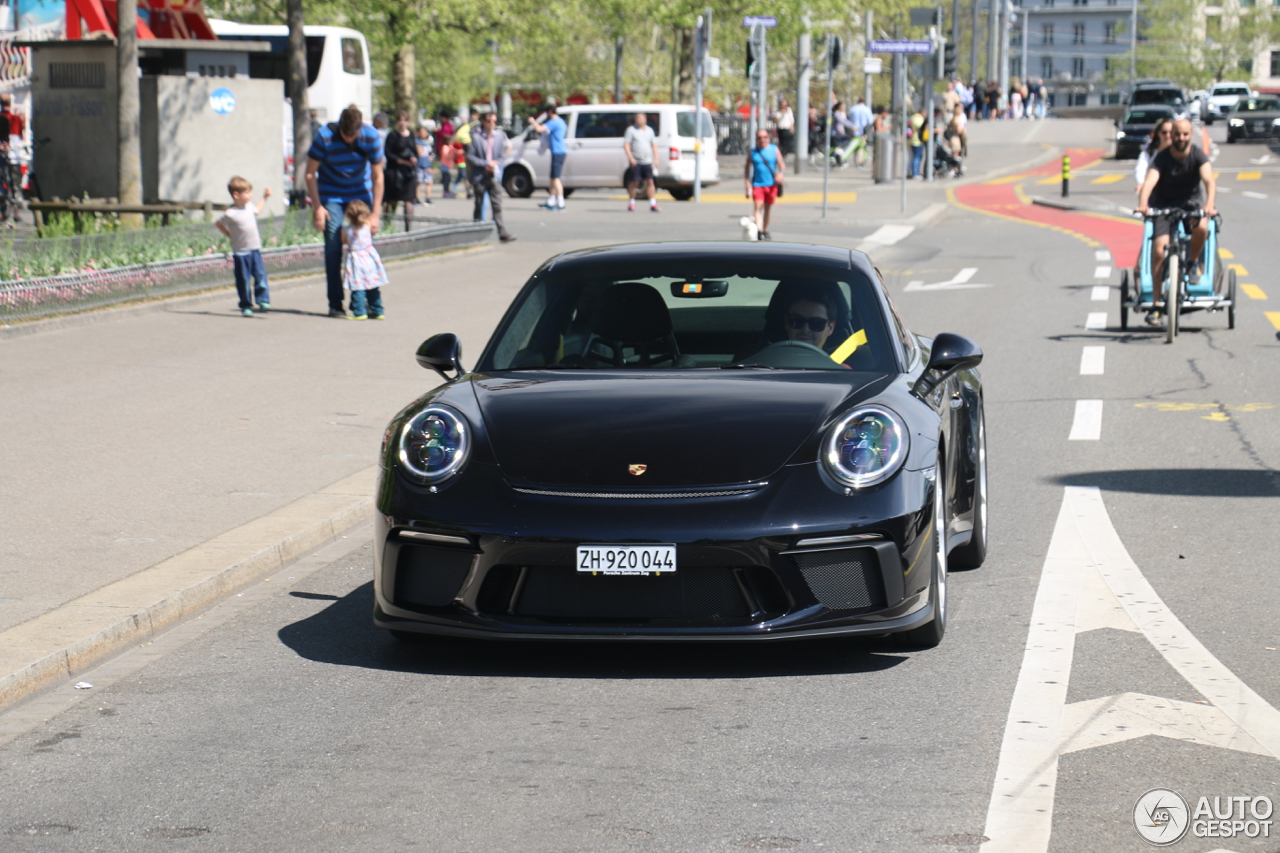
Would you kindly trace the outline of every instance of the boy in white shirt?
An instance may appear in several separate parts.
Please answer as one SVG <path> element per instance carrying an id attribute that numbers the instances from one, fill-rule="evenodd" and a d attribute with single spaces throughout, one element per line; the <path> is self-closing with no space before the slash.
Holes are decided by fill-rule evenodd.
<path id="1" fill-rule="evenodd" d="M 261 312 L 270 308 L 267 278 L 260 250 L 262 246 L 257 220 L 271 194 L 270 188 L 264 189 L 263 200 L 255 205 L 252 199 L 252 184 L 244 177 L 236 176 L 229 181 L 228 188 L 234 203 L 217 222 L 216 226 L 231 242 L 236 285 L 239 297 L 239 307 L 243 316 L 252 316 L 254 300 Z M 249 281 L 251 277 L 254 283 L 253 294 L 254 299 L 250 300 Z"/>

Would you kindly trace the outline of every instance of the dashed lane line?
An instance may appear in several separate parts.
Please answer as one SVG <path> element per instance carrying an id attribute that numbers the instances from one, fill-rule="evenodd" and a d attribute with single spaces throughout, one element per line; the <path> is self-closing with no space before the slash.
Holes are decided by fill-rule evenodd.
<path id="1" fill-rule="evenodd" d="M 1236 263 L 1232 263 L 1228 265 L 1228 269 L 1233 270 L 1241 277 L 1248 276 L 1249 274 L 1248 270 L 1243 265 Z"/>
<path id="2" fill-rule="evenodd" d="M 1066 487 L 1037 592 L 1021 668 L 1010 706 L 985 827 L 982 853 L 1046 853 L 1051 840 L 1059 756 L 1136 737 L 1155 736 L 1269 757 L 1280 757 L 1280 713 L 1218 660 L 1165 605 L 1130 556 L 1112 524 L 1098 487 Z M 1103 627 L 1141 634 L 1207 702 L 1194 704 L 1130 693 L 1070 704 L 1066 702 L 1077 633 Z"/>
<path id="3" fill-rule="evenodd" d="M 1256 300 L 1267 300 L 1268 298 L 1265 292 L 1257 284 L 1242 284 L 1239 288 L 1250 298 Z"/>
<path id="4" fill-rule="evenodd" d="M 1107 324 L 1107 312 L 1090 312 L 1085 322 L 1085 329 L 1090 330 L 1102 330 L 1106 328 Z"/>
<path id="5" fill-rule="evenodd" d="M 1259 199 L 1264 200 L 1268 198 L 1267 194 L 1249 191 L 1246 191 L 1241 194 L 1248 198 Z"/>
<path id="6" fill-rule="evenodd" d="M 1091 301 L 1109 301 L 1110 286 L 1106 285 L 1097 285 L 1092 288 L 1091 297 Z"/>
<path id="7" fill-rule="evenodd" d="M 1237 181 L 1256 181 L 1261 179 L 1262 175 L 1262 171 L 1242 171 L 1237 173 L 1236 178 Z"/>
<path id="8" fill-rule="evenodd" d="M 1104 375 L 1105 346 L 1083 346 L 1079 375 Z"/>
<path id="9" fill-rule="evenodd" d="M 1265 312 L 1265 315 L 1275 328 L 1280 332 L 1280 312 Z"/>
<path id="10" fill-rule="evenodd" d="M 1103 401 L 1098 399 L 1083 399 L 1076 401 L 1075 411 L 1072 425 L 1068 440 L 1073 441 L 1087 440 L 1092 441 L 1100 440 L 1102 423 Z"/>
<path id="11" fill-rule="evenodd" d="M 1111 277 L 1112 271 L 1112 266 L 1100 266 L 1095 266 L 1094 279 L 1107 279 Z"/>
<path id="12" fill-rule="evenodd" d="M 1112 260 L 1112 256 L 1109 250 L 1095 250 L 1095 259 L 1099 262 L 1108 262 Z"/>
<path id="13" fill-rule="evenodd" d="M 1122 173 L 1103 175 L 1090 181 L 1091 184 L 1110 184 L 1118 182 L 1122 180 L 1130 174 L 1127 172 Z"/>
<path id="14" fill-rule="evenodd" d="M 1219 257 L 1225 259 L 1234 259 L 1234 254 L 1230 250 L 1220 247 L 1218 250 Z"/>

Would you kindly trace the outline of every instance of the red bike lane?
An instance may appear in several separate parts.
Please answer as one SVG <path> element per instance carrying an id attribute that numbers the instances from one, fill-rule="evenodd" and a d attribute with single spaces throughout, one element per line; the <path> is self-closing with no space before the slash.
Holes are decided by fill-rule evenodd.
<path id="1" fill-rule="evenodd" d="M 1110 251 L 1115 268 L 1128 268 L 1134 265 L 1141 246 L 1143 230 L 1140 220 L 1129 221 L 1105 214 L 1063 210 L 1031 203 L 1023 191 L 1022 184 L 1037 179 L 1041 180 L 1061 173 L 1061 162 L 1052 162 L 1036 169 L 986 182 L 951 189 L 948 194 L 957 205 L 992 216 L 1054 230 L 1074 237 L 1096 247 L 1104 246 Z M 1103 149 L 1068 149 L 1064 154 L 1070 157 L 1073 172 L 1098 162 L 1106 155 Z"/>

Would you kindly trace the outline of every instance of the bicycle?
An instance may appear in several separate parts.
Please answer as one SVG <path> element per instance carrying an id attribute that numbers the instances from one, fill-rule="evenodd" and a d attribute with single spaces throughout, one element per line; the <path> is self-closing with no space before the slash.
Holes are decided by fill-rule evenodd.
<path id="1" fill-rule="evenodd" d="M 833 144 L 830 156 L 831 168 L 842 170 L 846 169 L 852 164 L 860 171 L 866 172 L 870 167 L 872 158 L 870 150 L 867 145 L 865 135 L 853 136 L 845 145 Z M 816 170 L 822 167 L 824 153 L 819 145 L 809 152 L 809 165 Z"/>
<path id="2" fill-rule="evenodd" d="M 1228 329 L 1235 329 L 1236 272 L 1232 270 L 1225 274 L 1218 259 L 1217 240 L 1221 225 L 1221 215 L 1209 216 L 1207 224 L 1208 233 L 1202 250 L 1203 268 L 1198 274 L 1195 269 L 1195 259 L 1191 258 L 1191 231 L 1187 226 L 1187 220 L 1204 217 L 1204 210 L 1151 209 L 1145 214 L 1134 214 L 1144 219 L 1144 238 L 1139 260 L 1138 277 L 1131 299 L 1129 270 L 1121 271 L 1121 330 L 1127 330 L 1129 309 L 1155 311 L 1157 304 L 1151 254 L 1154 218 L 1169 215 L 1176 221 L 1166 253 L 1164 276 L 1160 284 L 1165 320 L 1166 341 L 1171 344 L 1178 333 L 1182 314 L 1200 310 L 1215 311 L 1226 310 L 1228 315 Z"/>

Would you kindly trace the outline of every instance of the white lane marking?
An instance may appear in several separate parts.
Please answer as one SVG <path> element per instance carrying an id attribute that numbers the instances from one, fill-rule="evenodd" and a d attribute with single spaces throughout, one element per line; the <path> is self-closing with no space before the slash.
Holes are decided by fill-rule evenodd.
<path id="1" fill-rule="evenodd" d="M 1226 187 L 1218 187 L 1216 192 L 1221 192 L 1230 193 L 1234 191 L 1230 188 Z"/>
<path id="2" fill-rule="evenodd" d="M 1099 262 L 1110 262 L 1112 257 L 1111 253 L 1107 250 L 1095 250 L 1095 259 Z"/>
<path id="3" fill-rule="evenodd" d="M 864 239 L 868 241 L 878 243 L 886 246 L 895 244 L 910 235 L 915 230 L 915 226 L 909 225 L 891 225 L 882 226 Z"/>
<path id="4" fill-rule="evenodd" d="M 1085 324 L 1085 329 L 1105 329 L 1107 324 L 1107 316 L 1106 312 L 1090 312 L 1087 317 Z"/>
<path id="5" fill-rule="evenodd" d="M 1154 735 L 1280 758 L 1280 713 L 1242 682 L 1198 642 L 1156 595 L 1120 541 L 1097 487 L 1066 487 L 1037 593 L 1020 674 L 1011 703 L 984 834 L 991 840 L 982 845 L 981 853 L 1045 853 L 1050 842 L 1059 755 L 1140 736 Z M 1076 633 L 1110 625 L 1126 630 L 1138 629 L 1179 673 L 1212 704 L 1202 705 L 1130 693 L 1065 705 Z"/>
<path id="6" fill-rule="evenodd" d="M 1084 375 L 1104 375 L 1105 346 L 1085 346 L 1082 351 L 1079 374 Z"/>
<path id="7" fill-rule="evenodd" d="M 1063 724 L 1064 739 L 1059 749 L 1059 755 L 1117 743 L 1150 735 L 1167 737 L 1176 740 L 1270 757 L 1271 753 L 1237 725 L 1218 707 L 1132 692 L 1067 705 L 1064 709 Z"/>
<path id="8" fill-rule="evenodd" d="M 1242 195 L 1249 198 L 1258 199 L 1262 199 L 1264 200 L 1268 198 L 1267 194 L 1250 191 L 1243 191 Z"/>
<path id="9" fill-rule="evenodd" d="M 1068 440 L 1076 441 L 1081 440 L 1100 440 L 1102 423 L 1103 401 L 1096 399 L 1083 399 L 1077 401 L 1072 425 Z"/>
<path id="10" fill-rule="evenodd" d="M 992 285 L 970 283 L 978 268 L 962 268 L 953 278 L 947 281 L 931 284 L 926 284 L 922 281 L 910 281 L 904 290 L 908 292 L 955 289 L 980 288 L 990 287 Z"/>
<path id="11" fill-rule="evenodd" d="M 1269 154 L 1265 154 L 1257 158 L 1250 158 L 1250 163 L 1256 165 L 1263 165 L 1269 163 L 1273 157 Z"/>
<path id="12" fill-rule="evenodd" d="M 1109 297 L 1110 289 L 1108 285 L 1097 285 L 1092 287 L 1091 300 L 1094 301 L 1108 301 Z"/>
<path id="13" fill-rule="evenodd" d="M 1096 266 L 1094 274 L 1095 279 L 1105 279 L 1110 278 L 1112 271 L 1112 266 Z"/>

